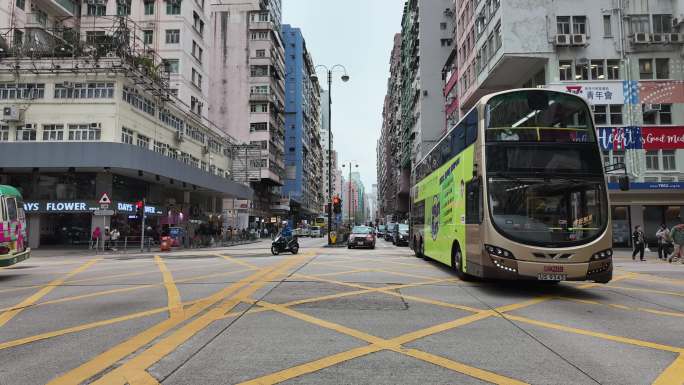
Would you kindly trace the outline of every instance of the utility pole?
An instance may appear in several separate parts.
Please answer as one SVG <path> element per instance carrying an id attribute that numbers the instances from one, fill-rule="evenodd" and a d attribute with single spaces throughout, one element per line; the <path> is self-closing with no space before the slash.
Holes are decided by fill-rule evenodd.
<path id="1" fill-rule="evenodd" d="M 146 198 L 143 198 L 142 203 L 142 208 L 141 229 L 141 243 L 140 248 L 141 254 L 144 250 L 145 228 L 145 223 L 146 211 L 145 213 L 146 207 Z"/>

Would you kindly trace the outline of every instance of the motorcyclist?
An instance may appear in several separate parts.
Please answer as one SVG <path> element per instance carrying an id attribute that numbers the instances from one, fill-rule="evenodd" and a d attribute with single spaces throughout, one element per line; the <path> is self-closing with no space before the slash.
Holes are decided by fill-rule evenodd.
<path id="1" fill-rule="evenodd" d="M 292 239 L 292 233 L 293 233 L 291 228 L 288 223 L 283 229 L 282 228 L 281 235 L 287 240 L 288 244 Z"/>

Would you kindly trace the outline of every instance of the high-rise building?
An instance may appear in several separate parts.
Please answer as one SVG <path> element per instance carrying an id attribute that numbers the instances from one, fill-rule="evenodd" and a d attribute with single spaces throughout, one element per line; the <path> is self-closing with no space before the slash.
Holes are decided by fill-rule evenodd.
<path id="1" fill-rule="evenodd" d="M 684 203 L 681 198 L 684 190 L 684 63 L 682 56 L 684 41 L 684 3 L 680 0 L 666 0 L 654 2 L 599 0 L 563 1 L 539 0 L 532 8 L 527 0 L 489 0 L 477 2 L 459 1 L 456 18 L 457 61 L 451 68 L 458 74 L 457 87 L 461 112 L 468 110 L 482 96 L 496 91 L 520 87 L 543 87 L 577 94 L 583 97 L 592 105 L 598 136 L 606 164 L 625 163 L 632 180 L 631 190 L 627 192 L 618 191 L 617 176 L 609 176 L 614 243 L 618 246 L 628 246 L 630 242 L 630 229 L 637 225 L 643 225 L 649 242 L 654 243 L 656 230 L 661 223 L 673 224 L 676 217 L 684 216 Z"/>
<path id="2" fill-rule="evenodd" d="M 209 4 L 212 46 L 208 60 L 211 77 L 209 92 L 211 102 L 210 119 L 221 123 L 224 130 L 242 143 L 249 143 L 258 148 L 261 156 L 249 165 L 260 168 L 258 175 L 250 177 L 246 180 L 255 191 L 255 200 L 242 204 L 248 205 L 250 223 L 289 214 L 289 202 L 281 200 L 281 188 L 284 182 L 284 139 L 285 133 L 284 114 L 285 110 L 284 75 L 284 50 L 281 33 L 281 0 L 226 0 Z"/>
<path id="3" fill-rule="evenodd" d="M 324 192 L 323 199 L 323 207 L 334 193 L 331 195 L 329 190 L 328 181 L 328 171 L 332 169 L 332 185 L 336 183 L 335 177 L 336 179 L 335 171 L 337 167 L 337 154 L 333 146 L 334 140 L 329 143 L 329 139 L 334 138 L 330 132 L 329 122 L 330 116 L 329 94 L 328 90 L 321 89 L 320 99 L 321 105 L 321 131 L 320 135 L 321 139 L 321 144 L 323 152 L 323 183 L 322 187 Z M 330 169 L 328 165 L 329 161 L 329 152 L 332 151 L 331 157 L 332 163 Z"/>
<path id="4" fill-rule="evenodd" d="M 323 200 L 323 185 L 327 185 L 327 180 L 323 184 L 323 151 L 321 147 L 320 88 L 315 73 L 315 67 L 300 29 L 286 24 L 281 27 L 285 50 L 286 88 L 285 109 L 285 149 L 285 183 L 283 189 L 283 196 L 287 196 L 290 200 L 292 219 L 297 222 L 302 219 L 313 219 L 320 214 Z"/>
<path id="5" fill-rule="evenodd" d="M 223 199 L 252 199 L 252 190 L 234 181 L 232 155 L 236 141 L 206 118 L 202 54 L 204 13 L 201 3 L 173 1 L 126 2 L 87 2 L 82 5 L 67 0 L 47 1 L 28 0 L 5 2 L 0 6 L 2 60 L 0 64 L 0 108 L 3 112 L 0 124 L 0 183 L 19 187 L 25 199 L 29 228 L 29 246 L 88 244 L 91 230 L 97 227 L 117 227 L 125 237 L 139 237 L 141 222 L 132 216 L 136 201 L 146 200 L 147 225 L 160 230 L 164 226 L 183 226 L 191 230 L 194 223 L 204 221 L 217 228 L 225 223 Z M 154 36 L 171 29 L 169 42 L 159 42 Z M 93 211 L 101 208 L 100 201 L 108 207 L 94 216 Z M 182 27 L 179 18 L 193 27 Z M 185 40 L 196 43 L 181 44 Z"/>

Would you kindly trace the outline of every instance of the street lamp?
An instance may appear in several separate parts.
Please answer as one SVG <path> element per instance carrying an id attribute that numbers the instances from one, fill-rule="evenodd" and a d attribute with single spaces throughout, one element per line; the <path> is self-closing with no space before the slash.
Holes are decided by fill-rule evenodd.
<path id="1" fill-rule="evenodd" d="M 348 82 L 350 78 L 344 66 L 339 64 L 335 64 L 330 68 L 324 65 L 317 65 L 315 68 L 316 70 L 320 68 L 324 69 L 327 73 L 328 87 L 328 134 L 328 193 L 328 220 L 327 233 L 328 245 L 332 244 L 331 236 L 332 216 L 332 169 L 331 171 L 332 163 L 332 130 L 331 119 L 332 111 L 331 107 L 332 103 L 332 86 L 333 72 L 337 70 L 342 70 L 343 74 L 340 79 L 344 82 Z M 310 77 L 312 81 L 318 81 L 318 75 L 314 72 Z"/>
<path id="2" fill-rule="evenodd" d="M 349 164 L 349 200 L 348 205 L 349 209 L 348 210 L 350 229 L 351 229 L 352 225 L 352 214 L 351 216 L 352 210 L 352 181 L 351 177 L 352 171 L 352 164 L 355 162 L 350 161 Z M 358 164 L 354 164 L 354 167 L 357 168 L 359 167 Z M 348 165 L 343 163 L 342 167 L 346 167 Z"/>

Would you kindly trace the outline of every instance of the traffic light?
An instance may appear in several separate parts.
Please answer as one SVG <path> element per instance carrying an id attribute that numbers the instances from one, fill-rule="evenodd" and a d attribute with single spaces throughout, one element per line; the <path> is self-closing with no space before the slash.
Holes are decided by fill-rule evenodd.
<path id="1" fill-rule="evenodd" d="M 142 219 L 144 214 L 144 206 L 145 206 L 143 201 L 139 201 L 137 202 L 136 203 L 136 216 L 138 219 Z"/>
<path id="2" fill-rule="evenodd" d="M 336 214 L 340 214 L 341 212 L 342 207 L 341 206 L 342 200 L 337 196 L 336 195 L 333 199 L 333 212 Z"/>

